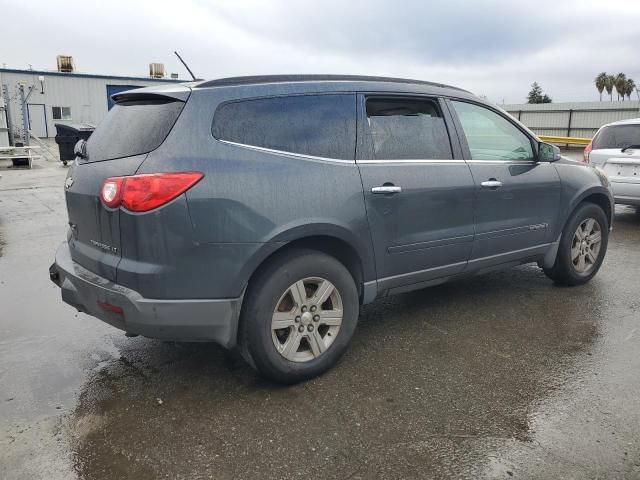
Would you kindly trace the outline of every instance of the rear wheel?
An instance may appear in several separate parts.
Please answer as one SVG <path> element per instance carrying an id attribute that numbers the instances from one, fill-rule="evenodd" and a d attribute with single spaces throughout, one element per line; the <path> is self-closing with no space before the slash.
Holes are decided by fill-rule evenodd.
<path id="1" fill-rule="evenodd" d="M 359 295 L 354 281 L 348 270 L 336 259 L 328 255 L 310 250 L 296 250 L 275 258 L 252 279 L 244 305 L 241 320 L 241 333 L 242 349 L 250 362 L 260 373 L 273 380 L 283 383 L 294 383 L 314 377 L 331 368 L 345 351 L 356 327 L 359 309 Z"/>
<path id="2" fill-rule="evenodd" d="M 557 283 L 572 286 L 586 283 L 597 273 L 604 259 L 608 243 L 608 234 L 609 230 L 607 218 L 601 207 L 591 203 L 584 203 L 577 208 L 568 221 L 563 231 L 555 263 L 551 269 L 544 269 L 545 274 Z"/>

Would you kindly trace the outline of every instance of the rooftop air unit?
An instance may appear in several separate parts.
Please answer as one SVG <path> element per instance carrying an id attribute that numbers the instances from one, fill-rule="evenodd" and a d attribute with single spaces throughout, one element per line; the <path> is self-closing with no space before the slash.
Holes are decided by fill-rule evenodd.
<path id="1" fill-rule="evenodd" d="M 160 63 L 150 63 L 149 66 L 150 77 L 155 78 L 164 78 L 165 74 L 164 64 Z"/>
<path id="2" fill-rule="evenodd" d="M 57 68 L 59 72 L 70 73 L 74 71 L 74 64 L 72 56 L 58 55 L 57 58 Z"/>

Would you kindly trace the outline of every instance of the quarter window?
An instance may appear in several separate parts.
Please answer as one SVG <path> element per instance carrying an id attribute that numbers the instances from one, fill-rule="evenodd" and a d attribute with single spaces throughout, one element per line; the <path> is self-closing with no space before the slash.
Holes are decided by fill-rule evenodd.
<path id="1" fill-rule="evenodd" d="M 530 139 L 510 122 L 500 115 L 489 109 L 470 103 L 454 101 L 452 103 L 462 126 L 471 155 L 472 160 L 534 160 L 534 155 Z"/>
<path id="2" fill-rule="evenodd" d="M 56 106 L 52 107 L 52 116 L 54 120 L 71 120 L 71 108 L 69 107 L 65 107 Z"/>
<path id="3" fill-rule="evenodd" d="M 368 132 L 370 136 L 375 159 L 399 160 L 408 159 L 452 159 L 452 151 L 445 123 L 437 104 L 432 100 L 410 99 L 376 98 L 368 98 L 366 102 L 367 124 Z"/>
<path id="4" fill-rule="evenodd" d="M 118 103 L 108 111 L 107 115 L 87 141 L 88 160 L 92 162 L 131 156 L 147 153 L 157 148 L 165 139 L 173 127 L 183 108 L 186 103 L 164 97 L 160 97 L 153 99 L 131 100 Z"/>
<path id="5" fill-rule="evenodd" d="M 238 101 L 221 105 L 215 112 L 212 128 L 213 136 L 220 140 L 281 151 L 312 156 L 336 159 L 354 159 L 355 149 L 356 97 L 352 94 L 327 94 L 319 95 L 287 96 Z"/>

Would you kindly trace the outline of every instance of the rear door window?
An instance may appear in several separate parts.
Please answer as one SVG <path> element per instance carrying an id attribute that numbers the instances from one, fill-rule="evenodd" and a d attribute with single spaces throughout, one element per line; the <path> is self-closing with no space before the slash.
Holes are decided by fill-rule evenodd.
<path id="1" fill-rule="evenodd" d="M 306 95 L 275 97 L 236 101 L 220 105 L 215 112 L 212 128 L 213 136 L 219 140 L 280 151 L 325 158 L 354 160 L 355 151 L 356 131 L 356 94 L 326 94 L 324 95 Z"/>
<path id="2" fill-rule="evenodd" d="M 593 144 L 593 149 L 620 149 L 635 145 L 640 145 L 640 125 L 611 125 L 603 128 L 594 139 Z"/>
<path id="3" fill-rule="evenodd" d="M 149 100 L 131 101 L 118 103 L 111 109 L 87 142 L 88 161 L 91 162 L 133 156 L 150 152 L 160 146 L 174 125 L 184 106 L 184 102 L 162 97 L 155 100 Z"/>
<path id="4" fill-rule="evenodd" d="M 374 158 L 388 160 L 419 159 L 452 159 L 452 149 L 444 120 L 439 107 L 435 100 L 425 99 L 369 97 L 366 99 L 367 131 L 371 141 Z"/>

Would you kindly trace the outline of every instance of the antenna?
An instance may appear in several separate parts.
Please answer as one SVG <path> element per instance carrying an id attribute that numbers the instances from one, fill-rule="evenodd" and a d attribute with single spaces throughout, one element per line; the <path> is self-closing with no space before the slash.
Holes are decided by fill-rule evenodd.
<path id="1" fill-rule="evenodd" d="M 186 63 L 178 53 L 177 51 L 174 51 L 174 53 L 178 58 L 187 70 L 192 77 L 195 82 L 197 80 L 195 76 L 191 70 Z"/>

